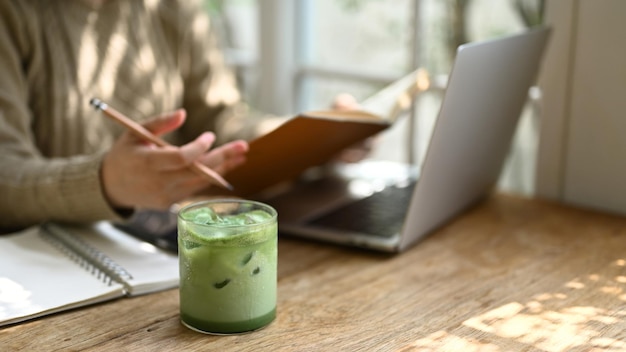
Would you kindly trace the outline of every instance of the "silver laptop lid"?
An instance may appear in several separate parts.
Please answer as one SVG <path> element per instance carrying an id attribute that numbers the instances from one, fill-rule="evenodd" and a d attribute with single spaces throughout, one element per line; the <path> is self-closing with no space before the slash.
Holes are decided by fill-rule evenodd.
<path id="1" fill-rule="evenodd" d="M 488 195 L 496 182 L 510 148 L 512 137 L 530 88 L 535 80 L 550 30 L 542 27 L 519 34 L 487 41 L 466 44 L 459 47 L 436 124 L 434 128 L 415 191 L 402 232 L 399 251 L 405 249 L 462 211 Z"/>

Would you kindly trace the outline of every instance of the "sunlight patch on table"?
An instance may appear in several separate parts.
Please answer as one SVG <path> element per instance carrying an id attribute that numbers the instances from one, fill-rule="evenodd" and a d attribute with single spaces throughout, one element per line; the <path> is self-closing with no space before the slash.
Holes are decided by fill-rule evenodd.
<path id="1" fill-rule="evenodd" d="M 506 339 L 511 339 L 519 343 L 536 347 L 548 351 L 563 351 L 576 346 L 602 345 L 608 342 L 607 338 L 599 338 L 600 332 L 597 328 L 598 324 L 607 325 L 620 323 L 620 319 L 612 316 L 605 309 L 587 306 L 579 306 L 567 307 L 557 311 L 544 309 L 539 301 L 532 301 L 526 305 L 516 302 L 512 302 L 467 320 L 462 325 Z M 616 340 L 609 342 L 614 346 Z"/>
<path id="2" fill-rule="evenodd" d="M 482 342 L 474 338 L 467 338 L 454 335 L 444 331 L 438 331 L 420 339 L 401 349 L 402 352 L 414 351 L 427 352 L 452 351 L 475 352 L 495 352 L 502 350 L 495 344 L 487 342 Z"/>

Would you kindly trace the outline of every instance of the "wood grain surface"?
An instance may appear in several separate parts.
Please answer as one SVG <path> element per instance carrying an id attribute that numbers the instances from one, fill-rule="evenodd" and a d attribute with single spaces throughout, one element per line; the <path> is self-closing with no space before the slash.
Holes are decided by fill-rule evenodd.
<path id="1" fill-rule="evenodd" d="M 180 325 L 178 313 L 178 289 L 134 298 L 127 298 L 59 314 L 0 329 L 0 351 L 75 350 L 130 351 L 439 351 L 565 351 L 626 350 L 626 218 L 500 194 L 486 200 L 408 251 L 399 255 L 386 255 L 281 236 L 279 243 L 279 294 L 277 319 L 268 327 L 256 332 L 233 336 L 215 336 L 196 333 Z"/>

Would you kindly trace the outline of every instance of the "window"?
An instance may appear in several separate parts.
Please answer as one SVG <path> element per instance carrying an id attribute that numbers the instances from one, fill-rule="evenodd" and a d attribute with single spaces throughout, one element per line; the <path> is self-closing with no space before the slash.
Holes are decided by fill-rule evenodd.
<path id="1" fill-rule="evenodd" d="M 464 42 L 485 39 L 517 31 L 541 21 L 543 0 L 275 0 L 207 0 L 207 7 L 221 28 L 228 59 L 237 68 L 246 99 L 253 108 L 273 114 L 290 115 L 302 111 L 327 108 L 338 93 L 348 92 L 361 100 L 418 67 L 425 67 L 433 77 L 444 77 L 449 72 L 456 47 Z M 424 154 L 429 135 L 439 107 L 441 94 L 437 91 L 423 95 L 415 111 L 418 117 L 412 125 L 418 142 L 398 153 L 397 141 L 406 138 L 407 120 L 395 126 L 394 146 L 381 143 L 378 157 L 418 162 Z M 532 116 L 524 119 L 516 143 L 519 152 L 508 165 L 508 187 L 527 192 L 532 190 L 536 123 Z"/>

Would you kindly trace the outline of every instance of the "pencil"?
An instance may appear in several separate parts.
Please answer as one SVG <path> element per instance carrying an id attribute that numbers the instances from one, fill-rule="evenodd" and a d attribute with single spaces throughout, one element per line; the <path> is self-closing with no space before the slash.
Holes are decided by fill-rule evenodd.
<path id="1" fill-rule="evenodd" d="M 103 112 L 107 116 L 121 124 L 127 128 L 137 136 L 160 147 L 170 146 L 170 144 L 156 136 L 138 123 L 125 116 L 97 98 L 92 98 L 90 103 L 95 109 Z M 208 180 L 229 190 L 233 189 L 232 185 L 225 180 L 216 172 L 205 165 L 197 161 L 190 165 L 191 169 L 200 175 L 206 177 Z"/>

